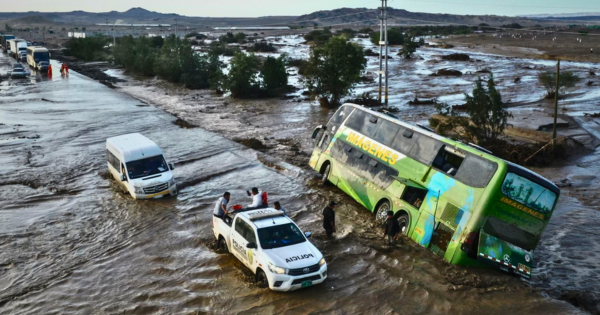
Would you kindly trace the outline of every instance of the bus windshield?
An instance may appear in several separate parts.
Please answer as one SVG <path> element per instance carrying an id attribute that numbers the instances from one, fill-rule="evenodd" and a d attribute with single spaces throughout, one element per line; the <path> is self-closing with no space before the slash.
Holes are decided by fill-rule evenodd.
<path id="1" fill-rule="evenodd" d="M 45 61 L 49 61 L 49 53 L 47 52 L 36 52 L 38 53 L 34 53 L 34 60 L 36 60 L 36 62 Z"/>
<path id="2" fill-rule="evenodd" d="M 543 213 L 549 213 L 553 208 L 556 198 L 556 194 L 540 185 L 530 180 L 513 173 L 508 172 L 502 186 L 502 193 L 506 196 L 516 201 Z"/>
<path id="3" fill-rule="evenodd" d="M 281 247 L 288 246 L 300 243 L 307 241 L 304 236 L 298 228 L 292 223 L 287 224 L 274 226 L 271 227 L 258 229 L 258 235 L 262 249 L 269 249 Z"/>
<path id="4" fill-rule="evenodd" d="M 162 155 L 158 155 L 160 156 L 156 156 L 144 159 L 134 161 L 126 163 L 128 174 L 130 179 L 145 177 L 151 175 L 158 174 L 169 170 L 168 166 Z"/>

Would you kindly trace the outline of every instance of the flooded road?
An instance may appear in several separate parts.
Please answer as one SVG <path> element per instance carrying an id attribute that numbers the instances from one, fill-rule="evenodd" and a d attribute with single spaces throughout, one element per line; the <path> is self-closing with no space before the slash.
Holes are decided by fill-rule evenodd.
<path id="1" fill-rule="evenodd" d="M 369 213 L 335 188 L 319 188 L 311 173 L 255 151 L 202 128 L 183 129 L 174 124 L 176 118 L 166 112 L 72 72 L 68 78 L 61 78 L 57 70 L 52 79 L 14 80 L 2 82 L 0 86 L 0 186 L 0 314 L 280 314 L 451 314 L 484 313 L 575 314 L 584 312 L 571 304 L 551 298 L 546 291 L 538 291 L 523 280 L 487 270 L 470 270 L 449 266 L 427 250 L 406 240 L 395 248 L 387 248 Z M 249 272 L 230 255 L 215 252 L 210 222 L 213 204 L 225 189 L 232 193 L 232 203 L 250 203 L 244 192 L 253 185 L 268 191 L 271 201 L 279 200 L 303 230 L 316 232 L 312 240 L 325 255 L 329 265 L 329 279 L 322 285 L 292 293 L 276 293 L 255 287 Z M 105 138 L 138 131 L 156 142 L 175 165 L 174 174 L 181 192 L 177 197 L 150 201 L 137 201 L 120 191 L 116 183 L 106 175 Z M 568 221 L 571 231 L 586 221 L 573 215 L 563 220 L 554 220 L 542 243 L 539 274 L 532 282 L 547 287 L 557 284 L 553 278 L 562 275 L 566 278 L 558 284 L 572 285 L 573 290 L 592 289 L 597 281 L 586 287 L 573 285 L 570 271 L 561 272 L 561 261 L 574 261 L 578 258 L 569 256 L 567 248 L 578 246 L 560 223 Z M 334 240 L 325 241 L 320 226 L 320 211 L 329 199 L 341 200 L 338 210 L 340 231 Z M 598 279 L 592 255 L 586 255 L 590 260 L 582 264 L 591 280 Z M 561 214 L 571 210 L 563 198 Z"/>

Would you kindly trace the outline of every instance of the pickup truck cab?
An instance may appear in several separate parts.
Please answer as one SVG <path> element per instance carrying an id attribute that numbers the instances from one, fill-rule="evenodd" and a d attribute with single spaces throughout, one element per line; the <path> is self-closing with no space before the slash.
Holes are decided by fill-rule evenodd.
<path id="1" fill-rule="evenodd" d="M 253 210 L 239 210 L 228 224 L 219 217 L 213 216 L 213 231 L 220 248 L 231 253 L 252 271 L 259 286 L 266 287 L 276 291 L 288 291 L 311 286 L 323 282 L 327 277 L 327 264 L 321 252 L 307 239 L 312 234 L 309 232 L 303 233 L 298 226 L 281 211 L 271 208 Z"/>

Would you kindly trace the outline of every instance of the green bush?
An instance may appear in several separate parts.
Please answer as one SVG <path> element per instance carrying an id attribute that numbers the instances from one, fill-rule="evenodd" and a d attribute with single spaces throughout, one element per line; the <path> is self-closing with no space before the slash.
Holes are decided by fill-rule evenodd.
<path id="1" fill-rule="evenodd" d="M 270 95 L 277 94 L 277 91 L 287 86 L 288 82 L 288 75 L 286 69 L 286 56 L 281 56 L 278 58 L 271 57 L 267 57 L 262 66 L 260 75 L 263 80 L 263 89 Z"/>
<path id="2" fill-rule="evenodd" d="M 225 83 L 225 88 L 230 91 L 233 97 L 238 98 L 257 96 L 260 92 L 260 85 L 258 81 L 258 72 L 260 68 L 260 63 L 258 57 L 253 54 L 247 55 L 238 51 L 234 56 L 230 64 L 230 70 Z"/>
<path id="3" fill-rule="evenodd" d="M 234 35 L 232 32 L 229 32 L 224 35 L 220 36 L 218 39 L 219 42 L 227 44 L 236 43 L 242 43 L 246 40 L 246 36 L 245 34 L 240 32 Z"/>
<path id="4" fill-rule="evenodd" d="M 316 45 L 321 45 L 325 43 L 333 36 L 331 32 L 328 30 L 315 30 L 308 33 L 304 36 L 304 38 L 307 42 L 311 42 L 315 44 Z"/>
<path id="5" fill-rule="evenodd" d="M 343 37 L 334 37 L 321 47 L 311 47 L 310 56 L 307 67 L 304 82 L 312 97 L 319 97 L 331 106 L 336 106 L 340 104 L 341 98 L 349 94 L 352 90 L 355 84 L 359 82 L 361 78 L 361 72 L 365 69 L 367 61 L 362 47 L 356 44 L 349 42 Z"/>
<path id="6" fill-rule="evenodd" d="M 105 59 L 106 53 L 105 46 L 108 44 L 109 40 L 108 38 L 101 36 L 93 36 L 95 37 L 79 38 L 73 38 L 69 39 L 66 43 L 66 48 L 64 52 L 67 55 L 71 55 L 83 60 L 90 61 L 102 60 Z"/>
<path id="7" fill-rule="evenodd" d="M 272 43 L 268 43 L 263 41 L 262 42 L 254 43 L 254 45 L 248 49 L 248 51 L 255 52 L 275 52 L 277 51 L 276 47 L 274 47 Z"/>
<path id="8" fill-rule="evenodd" d="M 369 34 L 373 33 L 374 31 L 374 30 L 368 27 L 364 28 L 361 28 L 358 32 L 358 33 Z"/>
<path id="9" fill-rule="evenodd" d="M 402 45 L 404 42 L 404 35 L 402 30 L 398 28 L 390 28 L 392 29 L 388 29 L 388 41 L 389 45 Z M 380 32 L 372 32 L 370 38 L 371 42 L 375 45 L 379 45 L 380 37 Z"/>

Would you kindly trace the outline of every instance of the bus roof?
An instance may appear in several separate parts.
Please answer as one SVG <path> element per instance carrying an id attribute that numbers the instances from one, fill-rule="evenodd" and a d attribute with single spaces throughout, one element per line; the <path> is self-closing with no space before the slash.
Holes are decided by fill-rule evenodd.
<path id="1" fill-rule="evenodd" d="M 366 108 L 363 106 L 350 103 L 346 103 L 341 106 L 351 106 L 385 119 L 392 121 L 404 127 L 417 131 L 422 134 L 455 146 L 467 152 L 483 157 L 483 158 L 497 162 L 501 162 L 518 169 L 523 173 L 529 174 L 532 179 L 535 179 L 543 184 L 553 191 L 558 193 L 558 189 L 554 183 L 540 175 L 516 164 L 505 160 L 469 145 L 464 143 L 447 138 L 421 127 L 408 123 L 388 114 L 379 112 Z"/>
<path id="2" fill-rule="evenodd" d="M 163 154 L 161 149 L 153 141 L 138 133 L 133 133 L 114 137 L 106 139 L 106 148 L 117 153 L 123 160 L 125 162 L 133 161 Z"/>
<path id="3" fill-rule="evenodd" d="M 33 52 L 48 52 L 48 49 L 44 47 L 40 46 L 29 46 L 28 45 L 27 50 L 31 50 Z"/>

